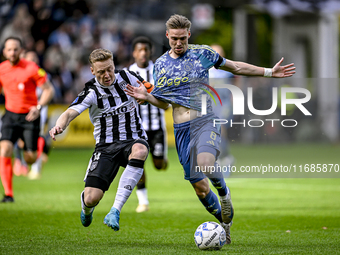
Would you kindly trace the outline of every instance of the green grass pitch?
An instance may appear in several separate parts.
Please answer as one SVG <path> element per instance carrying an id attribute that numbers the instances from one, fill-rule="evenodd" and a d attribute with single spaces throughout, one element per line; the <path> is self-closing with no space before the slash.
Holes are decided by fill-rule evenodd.
<path id="1" fill-rule="evenodd" d="M 50 160 L 44 167 L 42 179 L 30 182 L 26 177 L 14 177 L 15 204 L 0 204 L 0 254 L 199 254 L 203 253 L 216 254 L 340 254 L 340 178 L 230 178 L 226 180 L 231 190 L 235 211 L 234 224 L 231 229 L 232 233 L 232 244 L 224 246 L 220 251 L 200 251 L 195 245 L 193 238 L 195 230 L 202 222 L 215 219 L 205 210 L 196 197 L 190 184 L 183 179 L 183 173 L 174 149 L 169 150 L 170 168 L 165 172 L 153 170 L 149 161 L 146 166 L 150 207 L 149 213 L 136 214 L 137 199 L 134 191 L 122 211 L 120 223 L 121 227 L 120 232 L 115 232 L 102 223 L 113 203 L 118 182 L 117 178 L 94 212 L 94 220 L 87 229 L 80 224 L 80 194 L 83 189 L 83 176 L 93 149 L 56 149 L 51 151 Z M 329 145 L 272 145 L 250 146 L 234 144 L 231 151 L 237 160 L 236 166 L 269 163 L 276 165 L 284 164 L 339 163 L 340 147 Z"/>

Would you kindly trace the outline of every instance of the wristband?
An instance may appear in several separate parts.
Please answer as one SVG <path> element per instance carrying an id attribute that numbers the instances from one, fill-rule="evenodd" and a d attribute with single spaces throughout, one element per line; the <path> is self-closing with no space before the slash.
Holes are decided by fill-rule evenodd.
<path id="1" fill-rule="evenodd" d="M 264 77 L 272 77 L 272 69 L 270 68 L 264 68 Z"/>

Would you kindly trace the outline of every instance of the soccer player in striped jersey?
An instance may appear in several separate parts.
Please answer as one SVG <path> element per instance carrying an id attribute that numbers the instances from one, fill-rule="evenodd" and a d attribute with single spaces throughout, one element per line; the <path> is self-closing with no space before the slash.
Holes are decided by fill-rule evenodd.
<path id="1" fill-rule="evenodd" d="M 143 122 L 143 126 L 147 134 L 151 153 L 154 167 L 159 170 L 166 170 L 168 161 L 167 158 L 167 140 L 164 115 L 164 110 L 157 107 L 151 104 L 139 105 L 140 114 Z M 149 38 L 142 36 L 133 39 L 132 44 L 134 63 L 128 67 L 128 70 L 132 71 L 143 78 L 145 80 L 153 84 L 153 62 L 149 59 L 151 58 L 152 44 Z M 149 210 L 149 203 L 146 185 L 146 176 L 145 169 L 140 180 L 137 184 L 137 189 L 136 191 L 139 203 L 136 209 L 136 212 L 141 213 Z"/>
<path id="2" fill-rule="evenodd" d="M 89 163 L 85 178 L 85 188 L 81 195 L 81 202 L 82 208 L 80 217 L 83 226 L 88 227 L 92 221 L 94 208 L 99 202 L 116 176 L 120 166 L 126 167 L 120 178 L 114 203 L 110 211 L 104 219 L 104 224 L 116 231 L 120 229 L 119 222 L 121 209 L 126 202 L 135 186 L 142 176 L 144 164 L 149 152 L 149 146 L 146 140 L 147 137 L 142 125 L 142 121 L 138 111 L 138 104 L 135 99 L 127 95 L 124 91 L 127 84 L 138 87 L 141 83 L 138 78 L 126 71 L 115 72 L 112 53 L 105 49 L 96 49 L 90 54 L 89 59 L 91 71 L 95 77 L 86 83 L 83 90 L 64 113 L 58 118 L 55 125 L 50 131 L 51 138 L 55 140 L 55 136 L 62 133 L 73 119 L 75 118 L 85 110 L 89 109 L 90 120 L 94 126 L 94 138 L 96 142 L 96 146 Z"/>
<path id="3" fill-rule="evenodd" d="M 177 152 L 185 173 L 185 179 L 189 180 L 201 202 L 208 212 L 215 216 L 227 232 L 227 243 L 231 244 L 230 229 L 234 213 L 229 190 L 224 180 L 221 172 L 214 173 L 208 170 L 213 168 L 219 155 L 220 133 L 217 127 L 213 125 L 213 119 L 219 119 L 212 111 L 211 100 L 207 100 L 207 115 L 202 115 L 201 110 L 201 100 L 203 91 L 208 89 L 209 69 L 213 66 L 230 72 L 236 75 L 261 76 L 281 78 L 292 76 L 295 72 L 294 64 L 282 65 L 283 57 L 272 69 L 259 67 L 242 62 L 231 61 L 222 57 L 208 45 L 189 45 L 188 40 L 191 35 L 190 29 L 191 23 L 187 18 L 181 15 L 175 14 L 170 17 L 166 24 L 166 33 L 171 49 L 155 61 L 154 74 L 155 87 L 150 95 L 142 86 L 138 87 L 127 86 L 126 92 L 140 101 L 146 101 L 154 105 L 166 109 L 170 103 L 173 108 L 174 129 Z M 210 188 L 208 178 L 219 193 L 220 200 Z"/>

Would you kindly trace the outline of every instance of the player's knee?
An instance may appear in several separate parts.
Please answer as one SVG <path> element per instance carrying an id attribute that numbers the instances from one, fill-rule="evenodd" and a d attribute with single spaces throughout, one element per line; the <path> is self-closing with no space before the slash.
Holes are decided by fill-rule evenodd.
<path id="1" fill-rule="evenodd" d="M 99 202 L 101 198 L 102 197 L 91 193 L 85 196 L 84 197 L 84 201 L 86 206 L 91 207 L 96 206 Z"/>
<path id="2" fill-rule="evenodd" d="M 13 144 L 9 141 L 8 141 L 4 140 L 6 141 L 1 141 L 0 144 L 0 153 L 2 157 L 12 157 L 13 151 Z"/>
<path id="3" fill-rule="evenodd" d="M 203 180 L 198 183 L 193 184 L 193 186 L 197 196 L 202 199 L 202 198 L 206 197 L 210 190 L 209 183 L 207 183 L 207 182 Z"/>
<path id="4" fill-rule="evenodd" d="M 139 143 L 135 143 L 137 144 L 134 144 L 131 151 L 130 158 L 138 159 L 143 160 L 145 160 L 147 158 L 148 152 L 149 152 L 147 147 L 143 144 Z"/>
<path id="5" fill-rule="evenodd" d="M 33 152 L 25 152 L 24 154 L 24 158 L 27 164 L 31 164 L 35 163 L 35 162 L 37 158 L 37 154 Z"/>
<path id="6" fill-rule="evenodd" d="M 209 192 L 209 190 L 203 189 L 195 189 L 196 195 L 201 199 L 205 197 L 206 197 Z"/>

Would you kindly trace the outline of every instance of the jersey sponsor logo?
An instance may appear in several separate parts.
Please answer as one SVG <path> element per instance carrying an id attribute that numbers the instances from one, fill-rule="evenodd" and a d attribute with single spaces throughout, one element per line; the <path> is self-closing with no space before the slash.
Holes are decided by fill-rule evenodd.
<path id="1" fill-rule="evenodd" d="M 103 94 L 105 95 L 101 95 L 97 98 L 100 99 L 106 99 L 110 97 L 112 97 L 112 95 L 110 94 Z"/>
<path id="2" fill-rule="evenodd" d="M 38 74 L 40 77 L 44 77 L 46 75 L 46 71 L 44 69 L 40 68 L 39 67 Z"/>
<path id="3" fill-rule="evenodd" d="M 164 76 L 160 78 L 159 78 L 157 82 L 157 87 L 171 86 L 173 85 L 178 86 L 182 83 L 187 83 L 189 81 L 189 77 L 179 77 L 166 79 L 168 78 Z"/>
<path id="4" fill-rule="evenodd" d="M 104 117 L 103 118 L 112 116 L 117 115 L 128 112 L 130 112 L 136 108 L 133 102 L 130 102 L 129 104 L 121 106 L 118 108 L 116 108 L 110 112 L 106 112 L 102 113 L 102 116 L 100 117 Z"/>

